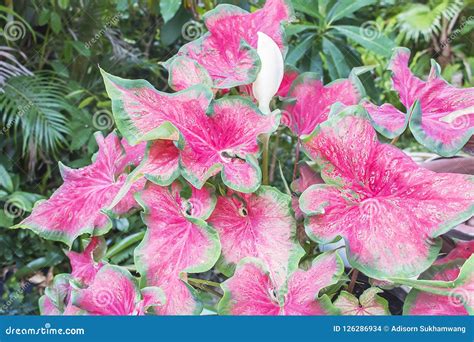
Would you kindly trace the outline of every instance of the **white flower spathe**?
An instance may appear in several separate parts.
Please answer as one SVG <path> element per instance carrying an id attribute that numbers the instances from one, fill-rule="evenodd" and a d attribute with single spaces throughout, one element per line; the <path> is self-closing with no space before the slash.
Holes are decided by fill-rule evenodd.
<path id="1" fill-rule="evenodd" d="M 254 83 L 252 88 L 254 97 L 257 99 L 260 111 L 265 114 L 269 114 L 271 112 L 270 107 L 270 103 L 273 97 L 277 92 L 283 79 L 284 71 L 284 63 L 282 54 L 278 46 L 272 38 L 262 32 L 258 32 L 257 52 L 261 62 L 261 68 Z"/>

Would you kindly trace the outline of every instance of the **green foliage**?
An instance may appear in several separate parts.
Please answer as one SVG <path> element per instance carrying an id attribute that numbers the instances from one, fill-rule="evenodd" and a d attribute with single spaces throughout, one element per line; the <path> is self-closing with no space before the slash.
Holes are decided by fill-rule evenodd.
<path id="1" fill-rule="evenodd" d="M 449 21 L 460 13 L 463 8 L 463 0 L 432 0 L 425 4 L 417 3 L 408 4 L 397 16 L 400 28 L 400 32 L 404 37 L 405 42 L 412 40 L 416 42 L 421 36 L 428 42 L 433 36 L 441 31 L 442 22 L 443 18 Z"/>
<path id="2" fill-rule="evenodd" d="M 386 36 L 379 29 L 372 20 L 361 20 L 358 15 L 363 8 L 366 13 L 368 7 L 375 4 L 374 0 L 353 1 L 340 0 L 333 2 L 294 1 L 295 9 L 302 12 L 297 23 L 290 25 L 287 29 L 287 35 L 293 37 L 291 51 L 287 57 L 287 63 L 298 66 L 303 70 L 313 71 L 330 80 L 347 77 L 353 67 L 362 65 L 361 56 L 357 49 L 361 47 L 374 54 L 386 58 L 390 57 L 392 49 L 395 45 L 394 41 Z"/>
<path id="3" fill-rule="evenodd" d="M 64 96 L 68 91 L 67 84 L 53 75 L 41 73 L 34 76 L 18 76 L 10 78 L 4 85 L 4 91 L 0 96 L 1 120 L 4 126 L 12 128 L 14 134 L 20 136 L 22 154 L 38 154 L 40 147 L 45 154 L 56 154 L 59 149 L 67 144 L 67 137 L 70 133 L 68 115 L 73 116 L 76 112 L 75 108 Z"/>

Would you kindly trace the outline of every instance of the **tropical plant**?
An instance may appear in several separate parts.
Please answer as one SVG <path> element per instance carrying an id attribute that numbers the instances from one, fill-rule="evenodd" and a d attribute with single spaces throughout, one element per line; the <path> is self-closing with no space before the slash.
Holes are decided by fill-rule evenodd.
<path id="1" fill-rule="evenodd" d="M 30 215 L 11 228 L 29 229 L 43 239 L 65 243 L 72 271 L 56 275 L 39 302 L 41 314 L 62 315 L 89 314 L 93 315 L 200 314 L 204 307 L 218 314 L 245 315 L 390 314 L 386 298 L 403 284 L 414 287 L 404 305 L 404 313 L 438 314 L 443 313 L 472 314 L 473 259 L 471 245 L 457 242 L 444 258 L 440 253 L 443 240 L 450 241 L 447 234 L 474 215 L 474 179 L 471 174 L 432 172 L 395 146 L 399 137 L 407 128 L 425 148 L 448 158 L 461 152 L 473 133 L 473 89 L 452 87 L 442 79 L 436 62 L 426 80 L 418 79 L 409 68 L 410 50 L 396 48 L 389 64 L 393 85 L 405 110 L 401 111 L 390 102 L 380 106 L 367 102 L 359 68 L 346 73 L 344 78 L 325 86 L 318 74 L 298 71 L 283 64 L 287 45 L 282 27 L 294 18 L 291 6 L 284 0 L 268 0 L 262 8 L 250 13 L 233 5 L 220 5 L 203 16 L 208 33 L 182 46 L 164 65 L 169 73 L 168 84 L 175 92 L 160 92 L 144 79 L 125 79 L 101 70 L 117 130 L 107 134 L 95 133 L 98 151 L 90 165 L 75 169 L 59 164 L 63 183 L 48 199 L 37 204 Z M 295 7 L 317 17 L 329 35 L 321 40 L 323 47 L 339 34 L 385 56 L 385 36 L 368 41 L 355 26 L 337 23 L 372 2 L 364 0 L 352 5 L 343 0 L 326 9 L 321 3 L 317 11 L 296 0 Z M 271 134 L 295 143 L 295 154 L 289 158 L 294 167 L 290 186 L 282 170 L 279 190 L 269 175 L 271 152 L 278 152 Z M 357 297 L 354 288 L 362 277 L 370 278 Z M 89 94 L 81 108 L 99 101 L 95 95 Z M 324 50 L 318 54 L 325 63 L 335 54 Z M 393 141 L 389 145 L 379 140 L 377 131 Z M 127 237 L 121 241 L 113 237 L 115 229 Z M 169 21 L 178 4 L 163 15 Z M 420 299 L 433 301 L 431 306 L 423 306 Z M 297 46 L 286 55 L 291 62 Z M 350 281 L 344 273 L 346 267 L 351 269 Z M 11 189 L 8 177 L 2 184 Z"/>
<path id="2" fill-rule="evenodd" d="M 440 14 L 440 28 L 428 38 L 410 39 L 401 26 L 404 11 L 417 4 L 391 1 L 291 1 L 296 14 L 289 9 L 290 0 L 238 1 L 240 7 L 218 4 L 222 1 L 16 1 L 0 7 L 2 23 L 0 77 L 2 88 L 0 147 L 0 214 L 1 314 L 14 314 L 39 312 L 47 314 L 219 314 L 465 314 L 473 310 L 469 298 L 472 245 L 472 221 L 471 190 L 472 158 L 466 158 L 472 133 L 472 89 L 458 88 L 471 84 L 472 48 L 466 43 L 472 31 L 469 8 L 458 3 L 460 11 Z M 429 1 L 428 8 L 449 9 L 453 2 Z M 411 47 L 411 56 L 406 49 L 390 50 L 399 43 Z M 439 62 L 429 74 L 431 56 Z M 413 287 L 407 298 L 402 284 Z M 410 275 L 419 275 L 419 282 L 408 279 Z"/>

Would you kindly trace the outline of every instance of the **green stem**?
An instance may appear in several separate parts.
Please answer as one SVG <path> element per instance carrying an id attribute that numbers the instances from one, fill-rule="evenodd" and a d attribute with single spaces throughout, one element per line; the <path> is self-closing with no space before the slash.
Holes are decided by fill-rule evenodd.
<path id="1" fill-rule="evenodd" d="M 295 181 L 297 175 L 299 158 L 300 152 L 300 140 L 298 136 L 297 145 L 296 143 L 295 158 L 294 168 L 293 171 L 292 182 Z"/>
<path id="2" fill-rule="evenodd" d="M 269 182 L 273 184 L 275 170 L 276 168 L 277 156 L 277 152 L 280 138 L 281 132 L 281 130 L 280 129 L 277 133 L 272 150 L 272 152 L 269 175 Z"/>
<path id="3" fill-rule="evenodd" d="M 262 139 L 263 144 L 262 165 L 262 184 L 264 185 L 268 185 L 269 183 L 269 146 L 270 134 L 263 134 Z"/>
<path id="4" fill-rule="evenodd" d="M 187 278 L 188 281 L 192 283 L 206 285 L 214 287 L 220 288 L 220 284 L 219 283 L 208 280 L 201 279 L 195 278 Z"/>
<path id="5" fill-rule="evenodd" d="M 110 258 L 116 255 L 127 248 L 139 242 L 143 239 L 145 235 L 145 231 L 143 231 L 131 235 L 120 241 L 112 247 L 107 251 L 106 258 Z"/>

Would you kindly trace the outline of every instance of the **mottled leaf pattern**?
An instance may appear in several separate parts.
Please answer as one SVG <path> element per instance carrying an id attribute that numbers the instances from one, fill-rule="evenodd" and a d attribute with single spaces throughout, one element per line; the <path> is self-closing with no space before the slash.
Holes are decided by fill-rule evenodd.
<path id="1" fill-rule="evenodd" d="M 94 163 L 81 169 L 73 169 L 60 165 L 62 178 L 64 182 L 54 193 L 49 200 L 38 203 L 30 216 L 21 222 L 17 227 L 31 229 L 42 237 L 52 240 L 61 241 L 69 245 L 81 234 L 88 234 L 101 235 L 107 232 L 111 227 L 111 221 L 100 211 L 109 206 L 125 182 L 126 176 L 123 172 L 128 162 L 124 162 L 128 157 L 124 154 L 119 140 L 114 132 L 105 138 L 101 134 L 96 134 L 96 139 L 99 146 L 99 151 Z M 132 192 L 129 192 L 113 211 L 117 214 L 124 214 L 135 205 Z"/>
<path id="2" fill-rule="evenodd" d="M 331 107 L 334 103 L 339 102 L 345 105 L 354 105 L 358 103 L 361 97 L 361 91 L 358 86 L 357 79 L 352 74 L 350 79 L 343 79 L 335 81 L 325 86 L 317 75 L 313 73 L 303 73 L 294 81 L 287 96 L 289 98 L 283 108 L 284 112 L 284 116 L 282 120 L 292 131 L 295 135 L 300 136 L 308 135 L 320 124 L 328 118 Z"/>
<path id="3" fill-rule="evenodd" d="M 318 242 L 329 243 L 339 236 L 344 238 L 347 245 L 349 262 L 369 276 L 380 279 L 391 277 L 409 277 L 417 275 L 427 268 L 437 256 L 440 246 L 436 237 L 471 217 L 474 211 L 474 178 L 467 175 L 435 173 L 420 167 L 401 151 L 390 145 L 378 143 L 375 132 L 366 118 L 346 114 L 336 115 L 321 126 L 319 130 L 304 142 L 305 151 L 323 167 L 322 175 L 326 184 L 310 186 L 300 197 L 300 207 L 308 217 L 305 224 L 307 233 Z"/>
<path id="4" fill-rule="evenodd" d="M 164 139 L 177 141 L 179 149 L 179 162 L 181 173 L 194 187 L 201 188 L 208 178 L 222 172 L 222 178 L 225 184 L 234 189 L 243 192 L 252 192 L 258 188 L 261 176 L 260 169 L 255 159 L 259 151 L 257 138 L 260 134 L 273 132 L 278 125 L 280 115 L 276 112 L 266 116 L 259 112 L 253 103 L 246 99 L 233 97 L 227 97 L 213 102 L 210 108 L 208 108 L 212 95 L 209 89 L 199 86 L 195 86 L 174 94 L 161 93 L 153 88 L 148 82 L 140 80 L 133 81 L 121 79 L 103 72 L 108 92 L 113 101 L 114 115 L 120 130 L 132 144 L 144 140 Z"/>
<path id="5" fill-rule="evenodd" d="M 320 290 L 337 282 L 344 269 L 342 262 L 335 253 L 327 253 L 319 256 L 314 260 L 310 269 L 306 271 L 296 270 L 288 276 L 286 286 L 279 286 L 273 282 L 269 272 L 261 260 L 253 258 L 245 258 L 239 264 L 233 276 L 221 285 L 224 291 L 224 295 L 219 304 L 219 313 L 230 315 L 320 315 L 334 312 L 329 300 L 326 296 L 318 297 Z"/>
<path id="6" fill-rule="evenodd" d="M 255 257 L 261 259 L 268 267 L 272 280 L 277 284 L 282 284 L 285 280 L 288 272 L 297 268 L 299 260 L 304 252 L 296 240 L 296 224 L 290 209 L 290 197 L 271 187 L 262 186 L 253 194 L 240 194 L 233 192 L 218 198 L 216 207 L 208 221 L 219 234 L 222 246 L 222 256 L 227 267 L 234 266 L 245 257 Z"/>
<path id="7" fill-rule="evenodd" d="M 284 0 L 268 0 L 263 8 L 252 13 L 247 12 L 236 6 L 226 4 L 218 6 L 205 14 L 204 19 L 209 32 L 199 39 L 186 44 L 179 50 L 178 54 L 165 64 L 170 72 L 170 82 L 173 86 L 177 75 L 182 74 L 181 65 L 177 64 L 175 60 L 184 56 L 197 62 L 207 71 L 212 80 L 214 88 L 224 89 L 252 83 L 255 79 L 260 68 L 260 60 L 255 50 L 257 46 L 257 32 L 264 33 L 277 43 L 281 50 L 285 51 L 282 24 L 292 19 L 293 15 L 290 5 Z M 192 72 L 193 76 L 198 72 Z"/>
<path id="8" fill-rule="evenodd" d="M 368 289 L 360 295 L 359 299 L 350 293 L 342 290 L 334 304 L 340 311 L 342 315 L 370 316 L 377 315 L 390 315 L 390 313 L 387 300 L 379 296 L 378 293 L 384 292 L 380 289 L 374 287 Z"/>
<path id="9" fill-rule="evenodd" d="M 187 199 L 181 196 L 182 186 L 178 183 L 174 183 L 170 189 L 151 184 L 140 194 L 139 201 L 145 210 L 143 218 L 148 228 L 145 238 L 134 252 L 138 270 L 145 279 L 148 286 L 157 286 L 163 289 L 167 300 L 165 305 L 155 308 L 156 312 L 160 314 L 191 314 L 200 312 L 202 306 L 195 300 L 192 289 L 186 283 L 186 273 L 204 272 L 210 269 L 219 257 L 220 245 L 217 233 L 203 220 L 209 217 L 215 205 L 215 198 L 206 187 L 200 190 L 193 188 L 191 197 Z"/>

